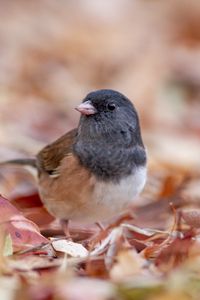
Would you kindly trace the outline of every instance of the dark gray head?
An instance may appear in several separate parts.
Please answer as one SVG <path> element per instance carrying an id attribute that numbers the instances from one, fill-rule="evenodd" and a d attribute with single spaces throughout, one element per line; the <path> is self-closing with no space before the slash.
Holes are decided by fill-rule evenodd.
<path id="1" fill-rule="evenodd" d="M 105 89 L 106 90 L 100 90 L 89 93 L 84 99 L 81 105 L 78 106 L 77 109 L 81 114 L 80 122 L 79 127 L 79 132 L 83 137 L 88 138 L 96 138 L 103 136 L 103 138 L 107 140 L 107 142 L 124 143 L 127 145 L 128 140 L 133 142 L 136 138 L 139 143 L 143 143 L 140 136 L 140 129 L 138 117 L 137 113 L 131 101 L 126 97 L 117 91 Z"/>
<path id="2" fill-rule="evenodd" d="M 98 90 L 90 93 L 86 96 L 81 104 L 76 108 L 81 114 L 78 130 L 78 134 L 77 141 L 74 148 L 82 163 L 88 166 L 99 174 L 105 177 L 107 173 L 119 176 L 121 173 L 126 172 L 130 173 L 133 166 L 133 164 L 145 164 L 146 158 L 140 131 L 139 119 L 136 111 L 131 101 L 122 94 L 116 91 L 107 89 L 103 90 Z M 138 149 L 142 149 L 142 154 L 138 153 Z M 135 150 L 136 155 L 132 154 Z"/>

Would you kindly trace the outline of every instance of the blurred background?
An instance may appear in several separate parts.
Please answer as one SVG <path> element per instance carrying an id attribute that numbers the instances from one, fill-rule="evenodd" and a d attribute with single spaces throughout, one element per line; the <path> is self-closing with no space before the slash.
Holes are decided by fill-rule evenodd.
<path id="1" fill-rule="evenodd" d="M 42 147 L 73 127 L 77 124 L 80 115 L 73 109 L 87 93 L 95 89 L 110 88 L 120 91 L 133 101 L 139 112 L 143 134 L 149 157 L 149 181 L 157 179 L 172 178 L 173 184 L 179 183 L 184 174 L 198 174 L 200 167 L 200 2 L 183 0 L 154 1 L 148 0 L 103 0 L 99 1 L 85 0 L 45 0 L 41 1 L 27 0 L 1 1 L 0 20 L 0 159 L 4 159 L 34 155 Z M 4 183 L 1 189 L 1 194 L 8 189 Z M 200 181 L 194 185 L 199 186 Z"/>

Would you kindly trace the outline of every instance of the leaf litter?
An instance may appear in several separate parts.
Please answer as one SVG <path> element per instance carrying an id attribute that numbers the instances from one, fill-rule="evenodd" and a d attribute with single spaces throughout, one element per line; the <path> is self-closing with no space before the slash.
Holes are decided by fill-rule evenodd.
<path id="1" fill-rule="evenodd" d="M 1 120 L 0 137 L 0 151 L 1 159 L 32 156 L 42 147 L 77 124 L 77 115 L 71 111 L 86 91 L 104 87 L 112 87 L 125 91 L 132 98 L 141 116 L 144 139 L 148 149 L 149 164 L 148 180 L 144 191 L 132 205 L 129 216 L 125 215 L 109 224 L 105 224 L 104 229 L 100 230 L 93 225 L 85 226 L 71 222 L 70 228 L 72 241 L 66 240 L 58 221 L 48 214 L 40 201 L 33 178 L 26 172 L 18 168 L 1 168 L 0 173 L 0 227 L 0 299 L 63 300 L 67 299 L 83 300 L 87 299 L 102 300 L 110 299 L 163 300 L 199 300 L 200 288 L 200 175 L 199 168 L 200 164 L 199 79 L 199 25 L 200 5 L 195 1 L 190 2 L 177 0 L 166 2 L 127 1 L 120 7 L 120 1 L 115 1 L 117 17 L 113 15 L 113 8 L 107 10 L 108 14 L 98 6 L 98 9 L 88 4 L 74 6 L 73 1 L 56 2 L 51 0 L 37 3 L 30 1 L 18 0 L 12 3 L 4 3 L 4 9 L 0 13 L 3 25 L 0 29 L 1 44 L 0 77 L 0 116 Z M 143 49 L 143 44 L 148 52 L 138 50 Z"/>

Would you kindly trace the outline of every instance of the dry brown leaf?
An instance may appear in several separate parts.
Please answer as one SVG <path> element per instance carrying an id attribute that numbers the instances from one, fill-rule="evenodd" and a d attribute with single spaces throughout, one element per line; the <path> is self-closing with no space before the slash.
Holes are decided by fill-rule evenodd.
<path id="1" fill-rule="evenodd" d="M 117 261 L 112 268 L 110 272 L 110 275 L 113 280 L 116 281 L 122 282 L 128 280 L 134 276 L 136 275 L 140 275 L 144 274 L 144 267 L 146 263 L 146 260 L 138 253 L 133 249 L 129 250 L 124 250 L 119 252 L 116 258 Z"/>
<path id="2" fill-rule="evenodd" d="M 181 215 L 185 222 L 192 227 L 197 228 L 199 228 L 200 226 L 200 210 L 198 209 L 194 210 L 187 210 L 187 211 L 185 210 L 181 211 Z"/>

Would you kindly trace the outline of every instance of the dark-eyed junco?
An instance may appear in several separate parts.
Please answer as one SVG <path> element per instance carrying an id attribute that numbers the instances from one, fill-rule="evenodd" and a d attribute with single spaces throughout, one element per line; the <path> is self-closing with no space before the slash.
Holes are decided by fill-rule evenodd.
<path id="1" fill-rule="evenodd" d="M 30 165 L 36 168 L 38 172 L 38 184 L 40 197 L 45 206 L 50 213 L 61 220 L 77 220 L 83 223 L 100 222 L 108 219 L 126 210 L 137 194 L 141 191 L 144 186 L 146 178 L 146 154 L 141 136 L 138 115 L 133 105 L 128 98 L 116 91 L 106 89 L 92 92 L 88 94 L 80 105 L 75 108 L 81 113 L 80 121 L 78 127 L 70 131 L 52 143 L 48 145 L 39 152 L 35 159 L 15 160 L 10 162 L 23 165 Z"/>

